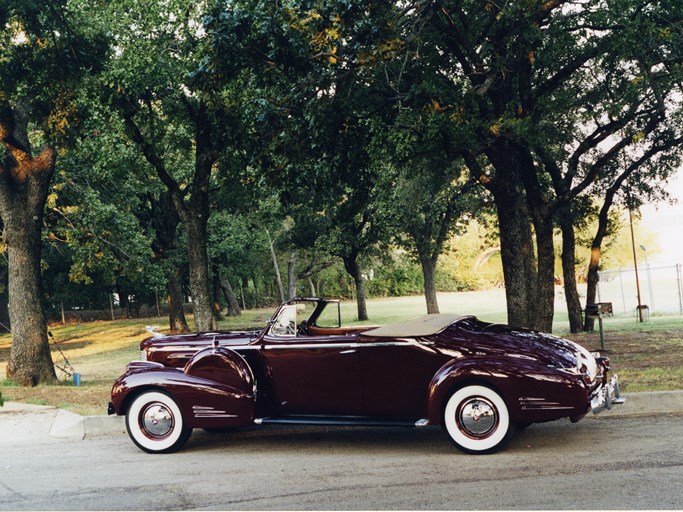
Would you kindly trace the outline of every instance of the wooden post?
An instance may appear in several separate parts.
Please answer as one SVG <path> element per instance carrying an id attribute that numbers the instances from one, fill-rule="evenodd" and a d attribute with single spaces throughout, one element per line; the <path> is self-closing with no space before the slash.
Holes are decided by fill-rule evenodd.
<path id="1" fill-rule="evenodd" d="M 637 301 L 638 305 L 637 307 L 639 322 L 643 323 L 643 317 L 640 291 L 638 271 L 636 252 L 635 239 L 634 234 L 632 212 L 630 205 L 629 206 L 629 215 L 633 254 L 635 274 L 636 281 L 637 297 Z"/>

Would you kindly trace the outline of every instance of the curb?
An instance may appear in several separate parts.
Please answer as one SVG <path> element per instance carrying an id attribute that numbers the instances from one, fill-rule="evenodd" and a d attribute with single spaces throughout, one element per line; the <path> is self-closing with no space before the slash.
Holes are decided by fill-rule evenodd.
<path id="1" fill-rule="evenodd" d="M 125 416 L 106 416 L 102 415 L 100 416 L 85 416 L 83 419 L 85 435 L 95 435 L 119 433 L 124 434 L 126 433 L 125 420 Z"/>
<path id="2" fill-rule="evenodd" d="M 660 392 L 622 393 L 622 395 L 626 400 L 624 404 L 612 407 L 612 409 L 601 412 L 597 417 L 610 417 L 633 416 L 653 414 L 683 414 L 683 391 L 664 391 Z"/>
<path id="3" fill-rule="evenodd" d="M 53 407 L 11 402 L 5 402 L 4 406 L 0 409 L 0 413 L 41 414 L 44 418 L 49 437 L 58 438 L 83 438 L 91 436 L 110 434 L 125 434 L 126 430 L 124 417 L 111 415 L 83 416 L 66 410 Z M 658 392 L 624 393 L 625 403 L 612 408 L 592 417 L 596 418 L 621 417 L 645 415 L 672 414 L 683 414 L 683 391 L 665 391 Z"/>
<path id="4" fill-rule="evenodd" d="M 53 438 L 82 438 L 96 435 L 126 433 L 124 416 L 107 416 L 103 415 L 91 416 L 83 416 L 64 409 L 59 409 L 55 407 L 14 402 L 5 402 L 4 406 L 0 407 L 0 417 L 6 416 L 0 424 L 0 434 L 6 437 L 11 436 L 17 440 L 36 436 L 46 435 Z"/>
<path id="5" fill-rule="evenodd" d="M 82 439 L 89 436 L 108 434 L 126 434 L 125 420 L 123 416 L 83 416 L 64 410 L 59 410 L 54 420 L 49 433 L 49 437 L 60 438 L 72 438 L 76 437 Z"/>

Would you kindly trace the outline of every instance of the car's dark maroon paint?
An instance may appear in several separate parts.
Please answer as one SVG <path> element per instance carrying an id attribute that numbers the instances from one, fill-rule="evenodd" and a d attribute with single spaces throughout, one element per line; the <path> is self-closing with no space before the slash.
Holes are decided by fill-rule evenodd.
<path id="1" fill-rule="evenodd" d="M 321 327 L 316 323 L 325 307 L 339 303 L 320 299 L 296 299 L 280 306 L 265 329 L 234 333 L 208 333 L 180 336 L 156 335 L 142 342 L 141 350 L 147 361 L 133 362 L 113 386 L 110 413 L 127 414 L 127 426 L 132 439 L 143 451 L 173 451 L 183 445 L 192 428 L 215 429 L 261 423 L 341 424 L 370 425 L 444 425 L 454 443 L 466 452 L 483 453 L 501 448 L 513 434 L 515 425 L 569 418 L 578 422 L 592 407 L 595 413 L 614 403 L 620 403 L 617 378 L 607 379 L 609 364 L 606 358 L 594 357 L 573 342 L 549 335 L 480 321 L 473 317 L 424 317 L 423 325 L 439 324 L 434 333 L 420 334 L 422 327 L 396 326 L 400 334 L 370 327 L 348 329 Z M 313 304 L 314 311 L 306 321 L 294 321 L 297 303 Z M 131 419 L 130 408 L 138 415 Z"/>

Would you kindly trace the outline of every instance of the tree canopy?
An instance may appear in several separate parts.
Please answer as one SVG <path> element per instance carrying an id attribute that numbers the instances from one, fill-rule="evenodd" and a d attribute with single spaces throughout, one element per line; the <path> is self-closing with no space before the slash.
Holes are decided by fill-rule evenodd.
<path id="1" fill-rule="evenodd" d="M 104 309 L 115 297 L 128 314 L 135 314 L 135 305 L 165 297 L 171 330 L 189 330 L 185 314 L 189 296 L 196 329 L 212 330 L 223 306 L 232 314 L 295 294 L 323 293 L 357 298 L 359 319 L 366 319 L 365 294 L 425 293 L 428 312 L 437 312 L 436 289 L 463 289 L 479 282 L 468 275 L 499 253 L 511 325 L 551 330 L 557 261 L 560 256 L 571 329 L 580 328 L 582 307 L 574 275 L 589 274 L 589 302 L 616 206 L 631 208 L 666 197 L 665 183 L 682 164 L 683 5 L 678 1 L 616 0 L 612 2 L 552 0 L 496 2 L 483 0 L 388 2 L 334 1 L 179 0 L 4 0 L 0 5 L 0 196 L 13 340 L 9 376 L 27 385 L 53 378 L 44 315 L 68 307 Z M 445 251 L 469 256 L 469 261 L 439 258 Z M 577 252 L 589 240 L 590 265 Z"/>

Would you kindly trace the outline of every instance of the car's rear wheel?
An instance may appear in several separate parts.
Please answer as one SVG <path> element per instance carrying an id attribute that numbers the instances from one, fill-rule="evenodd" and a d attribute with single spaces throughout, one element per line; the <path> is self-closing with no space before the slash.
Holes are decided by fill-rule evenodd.
<path id="1" fill-rule="evenodd" d="M 443 426 L 453 443 L 461 450 L 467 453 L 477 454 L 492 453 L 502 449 L 509 441 L 514 433 L 515 427 L 510 420 L 508 409 L 502 397 L 491 388 L 480 385 L 469 385 L 456 390 L 449 398 L 444 409 Z"/>
<path id="2" fill-rule="evenodd" d="M 192 429 L 186 426 L 181 411 L 174 399 L 167 394 L 159 391 L 146 391 L 135 398 L 129 408 L 126 417 L 126 425 L 129 436 L 139 448 L 149 453 L 169 453 L 180 449 L 190 437 Z"/>

